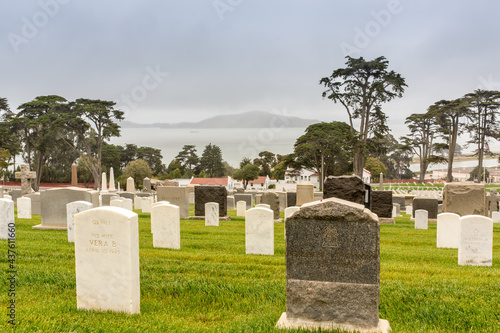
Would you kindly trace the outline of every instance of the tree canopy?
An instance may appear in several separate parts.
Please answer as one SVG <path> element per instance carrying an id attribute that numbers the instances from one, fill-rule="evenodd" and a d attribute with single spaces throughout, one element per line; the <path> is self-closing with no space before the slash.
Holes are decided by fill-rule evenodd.
<path id="1" fill-rule="evenodd" d="M 398 97 L 402 97 L 406 85 L 405 80 L 400 74 L 388 69 L 389 61 L 383 56 L 367 62 L 363 57 L 355 58 L 347 56 L 346 68 L 335 69 L 331 75 L 320 80 L 320 84 L 327 88 L 322 95 L 336 103 L 343 105 L 348 115 L 351 134 L 357 136 L 354 148 L 354 174 L 362 176 L 365 157 L 369 151 L 370 139 L 382 136 L 388 132 L 387 119 L 381 108 L 382 104 Z M 359 126 L 356 133 L 355 122 L 359 118 Z"/>
<path id="2" fill-rule="evenodd" d="M 205 148 L 202 155 L 200 162 L 200 167 L 210 178 L 215 177 L 222 177 L 225 173 L 222 157 L 222 153 L 220 147 L 216 145 L 208 144 Z"/>

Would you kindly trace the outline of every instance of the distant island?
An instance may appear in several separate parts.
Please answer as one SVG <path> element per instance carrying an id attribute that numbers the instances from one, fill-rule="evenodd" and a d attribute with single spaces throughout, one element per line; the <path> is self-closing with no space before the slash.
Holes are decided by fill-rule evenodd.
<path id="1" fill-rule="evenodd" d="M 319 120 L 307 119 L 291 116 L 286 116 L 263 111 L 252 111 L 236 114 L 220 115 L 196 122 L 166 123 L 161 123 L 143 124 L 127 121 L 120 122 L 121 127 L 126 128 L 196 128 L 200 129 L 213 128 L 264 128 L 272 126 L 290 128 L 303 128 L 315 123 L 319 123 Z"/>

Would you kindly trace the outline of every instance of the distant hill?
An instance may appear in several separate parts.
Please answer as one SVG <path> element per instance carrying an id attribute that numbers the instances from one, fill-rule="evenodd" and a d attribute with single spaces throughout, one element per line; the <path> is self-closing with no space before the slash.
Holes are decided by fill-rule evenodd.
<path id="1" fill-rule="evenodd" d="M 320 122 L 319 120 L 298 118 L 300 117 L 278 115 L 264 111 L 251 111 L 237 114 L 215 116 L 198 122 L 166 123 L 141 124 L 128 121 L 124 121 L 119 124 L 124 128 L 149 128 L 153 127 L 160 128 L 242 128 L 264 128 L 273 126 L 290 128 L 299 127 L 306 127 L 312 124 Z"/>

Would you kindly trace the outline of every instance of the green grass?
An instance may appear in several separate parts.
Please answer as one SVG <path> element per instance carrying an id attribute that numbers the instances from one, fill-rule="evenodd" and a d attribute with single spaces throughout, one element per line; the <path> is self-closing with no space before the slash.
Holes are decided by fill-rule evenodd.
<path id="1" fill-rule="evenodd" d="M 235 211 L 229 210 L 232 221 L 220 221 L 220 227 L 205 227 L 203 221 L 181 220 L 181 250 L 153 249 L 150 228 L 149 214 L 139 214 L 141 291 L 141 315 L 76 310 L 74 244 L 68 243 L 65 231 L 32 230 L 32 226 L 40 223 L 39 216 L 29 220 L 17 220 L 17 264 L 18 278 L 16 305 L 17 332 L 276 332 L 274 326 L 286 307 L 285 250 L 283 235 L 283 224 L 275 224 L 275 256 L 245 255 L 244 219 L 235 216 Z M 431 223 L 428 230 L 416 230 L 407 217 L 397 218 L 397 225 L 381 225 L 381 265 L 380 318 L 389 320 L 394 332 L 500 332 L 500 225 L 495 225 L 494 254 L 493 267 L 465 267 L 457 265 L 457 250 L 437 249 L 435 245 L 436 225 Z M 7 294 L 7 242 L 2 240 L 4 254 L 0 259 L 1 275 L 0 301 L 6 314 Z M 0 333 L 11 330 L 5 314 L 0 320 Z"/>

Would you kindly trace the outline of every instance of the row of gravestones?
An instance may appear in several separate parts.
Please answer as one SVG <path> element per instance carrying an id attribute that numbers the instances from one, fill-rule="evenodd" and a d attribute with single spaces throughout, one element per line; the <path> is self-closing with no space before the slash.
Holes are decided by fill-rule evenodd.
<path id="1" fill-rule="evenodd" d="M 286 310 L 277 323 L 277 327 L 290 328 L 304 325 L 312 321 L 320 325 L 347 325 L 352 328 L 382 328 L 383 332 L 389 329 L 388 322 L 379 319 L 380 258 L 379 249 L 380 226 L 377 217 L 363 206 L 336 199 L 329 199 L 305 204 L 291 216 L 287 217 L 286 230 L 287 301 Z M 79 309 L 119 311 L 132 314 L 140 312 L 139 236 L 137 213 L 118 207 L 100 207 L 79 212 L 74 215 L 74 228 L 77 305 Z M 245 231 L 247 244 L 246 251 L 250 253 L 261 253 L 272 248 L 268 245 L 274 243 L 274 212 L 266 207 L 256 207 L 246 211 Z M 151 225 L 154 241 L 161 243 L 161 234 L 175 229 L 156 220 L 159 215 L 170 214 L 170 220 L 179 221 L 180 217 L 179 207 L 166 203 L 158 203 L 152 207 L 152 220 Z M 258 249 L 252 249 L 251 242 Z"/>

